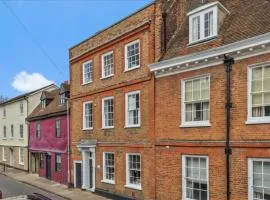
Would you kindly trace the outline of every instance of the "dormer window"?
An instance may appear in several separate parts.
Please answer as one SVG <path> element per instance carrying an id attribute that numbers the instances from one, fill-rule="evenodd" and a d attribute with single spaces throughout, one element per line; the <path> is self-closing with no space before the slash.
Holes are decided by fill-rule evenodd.
<path id="1" fill-rule="evenodd" d="M 195 9 L 188 13 L 189 19 L 189 43 L 191 44 L 211 39 L 217 36 L 218 34 L 219 27 L 221 26 L 223 20 L 226 13 L 230 12 L 218 2 L 214 2 L 212 3 L 206 4 L 200 7 Z"/>
<path id="2" fill-rule="evenodd" d="M 42 99 L 44 100 L 41 100 L 41 106 L 43 109 L 46 108 L 46 99 Z"/>
<path id="3" fill-rule="evenodd" d="M 60 103 L 61 105 L 65 104 L 67 100 L 66 93 L 62 93 L 61 95 L 60 93 Z"/>

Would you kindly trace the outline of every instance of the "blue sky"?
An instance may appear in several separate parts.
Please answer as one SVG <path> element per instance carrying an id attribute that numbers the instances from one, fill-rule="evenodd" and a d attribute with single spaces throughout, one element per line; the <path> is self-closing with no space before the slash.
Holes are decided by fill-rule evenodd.
<path id="1" fill-rule="evenodd" d="M 10 0 L 5 1 L 1 0 L 0 3 L 0 63 L 0 94 L 10 98 L 33 89 L 39 85 L 43 85 L 52 81 L 59 85 L 62 82 L 69 79 L 68 49 L 96 32 L 108 26 L 133 12 L 151 2 L 153 0 Z M 19 19 L 17 20 L 12 11 Z M 22 26 L 19 21 L 23 22 Z"/>

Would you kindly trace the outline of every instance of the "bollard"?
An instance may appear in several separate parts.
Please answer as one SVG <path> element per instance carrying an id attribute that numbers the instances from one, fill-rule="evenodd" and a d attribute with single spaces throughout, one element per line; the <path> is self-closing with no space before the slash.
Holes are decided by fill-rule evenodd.
<path id="1" fill-rule="evenodd" d="M 2 193 L 2 191 L 0 191 L 0 199 L 2 199 L 3 198 Z"/>

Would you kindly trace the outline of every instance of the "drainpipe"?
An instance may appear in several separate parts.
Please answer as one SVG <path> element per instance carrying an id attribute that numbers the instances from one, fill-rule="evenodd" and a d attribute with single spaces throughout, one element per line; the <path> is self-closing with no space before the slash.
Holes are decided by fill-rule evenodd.
<path id="1" fill-rule="evenodd" d="M 30 133 L 30 124 L 31 123 L 27 122 L 27 134 L 28 134 L 27 138 L 28 136 L 27 147 L 28 153 L 27 151 L 28 164 L 27 171 L 29 174 L 30 170 L 30 166 L 31 162 L 30 160 L 31 160 L 29 149 Z M 27 110 L 26 108 L 27 112 L 27 118 L 29 114 L 29 101 L 27 97 L 24 97 L 25 101 L 26 99 L 27 105 Z"/>
<path id="2" fill-rule="evenodd" d="M 227 81 L 226 85 L 226 145 L 225 149 L 226 159 L 226 168 L 227 186 L 227 200 L 230 200 L 231 193 L 230 188 L 230 155 L 232 154 L 232 150 L 230 144 L 230 132 L 231 118 L 231 114 L 230 112 L 232 107 L 231 96 L 231 78 L 232 66 L 234 63 L 234 58 L 224 55 L 224 63 L 226 66 Z"/>
<path id="3" fill-rule="evenodd" d="M 66 104 L 67 102 L 67 151 L 68 167 L 68 187 L 71 188 L 71 176 L 70 172 L 71 174 L 70 165 L 70 117 L 69 98 L 66 98 L 67 100 Z"/>

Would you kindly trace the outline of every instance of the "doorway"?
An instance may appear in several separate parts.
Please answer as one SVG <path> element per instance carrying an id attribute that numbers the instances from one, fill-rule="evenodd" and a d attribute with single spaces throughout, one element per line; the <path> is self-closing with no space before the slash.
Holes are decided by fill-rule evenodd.
<path id="1" fill-rule="evenodd" d="M 82 188 L 82 179 L 83 175 L 82 172 L 82 161 L 74 161 L 74 187 L 77 188 Z"/>
<path id="2" fill-rule="evenodd" d="M 50 155 L 46 155 L 46 177 L 47 179 L 51 179 L 51 156 Z"/>
<path id="3" fill-rule="evenodd" d="M 10 148 L 10 165 L 13 166 L 14 166 L 14 149 L 12 148 Z"/>

